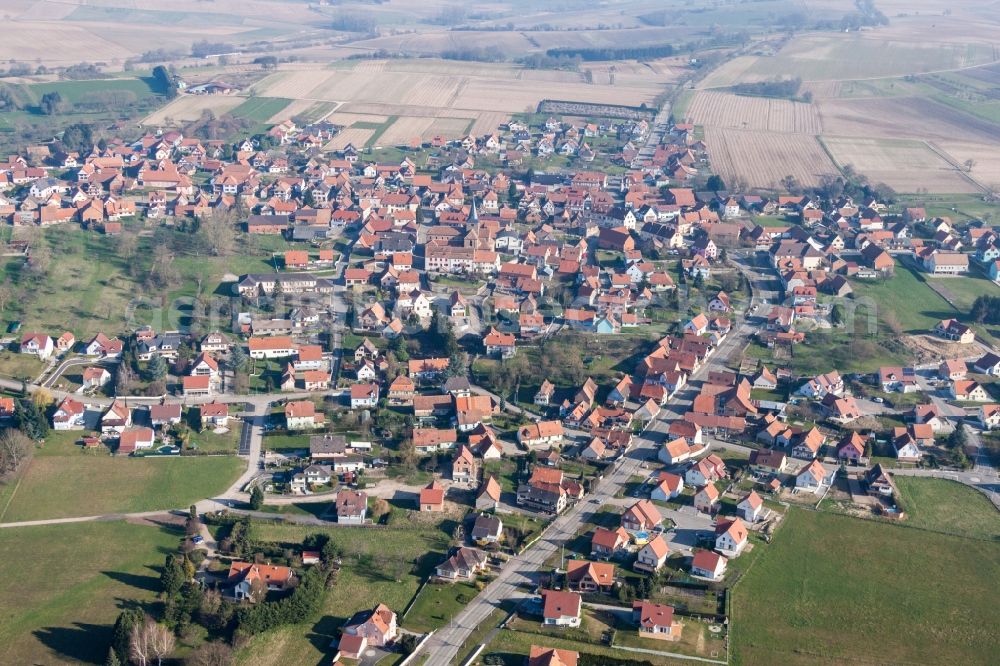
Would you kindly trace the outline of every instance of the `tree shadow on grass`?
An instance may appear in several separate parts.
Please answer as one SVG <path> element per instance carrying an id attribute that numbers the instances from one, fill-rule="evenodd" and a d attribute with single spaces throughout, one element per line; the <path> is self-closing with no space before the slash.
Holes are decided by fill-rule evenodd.
<path id="1" fill-rule="evenodd" d="M 130 573 L 113 571 L 103 571 L 102 574 L 111 579 L 137 589 L 157 593 L 161 591 L 159 576 L 134 574 Z"/>
<path id="2" fill-rule="evenodd" d="M 36 630 L 32 633 L 41 643 L 61 657 L 74 661 L 88 663 L 102 663 L 107 654 L 107 650 L 112 638 L 112 627 L 108 625 L 102 625 L 82 623 L 75 623 L 69 627 L 47 627 Z"/>

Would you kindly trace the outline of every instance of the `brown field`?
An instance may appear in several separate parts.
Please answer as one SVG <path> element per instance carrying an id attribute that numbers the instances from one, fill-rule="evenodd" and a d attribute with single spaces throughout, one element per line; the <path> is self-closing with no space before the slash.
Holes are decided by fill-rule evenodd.
<path id="1" fill-rule="evenodd" d="M 814 105 L 795 102 L 787 100 L 745 96 L 708 91 L 698 91 L 691 103 L 686 114 L 689 121 L 706 126 L 788 133 L 820 134 L 822 130 L 819 116 Z"/>
<path id="2" fill-rule="evenodd" d="M 919 189 L 925 189 L 931 193 L 956 193 L 975 192 L 979 189 L 960 173 L 953 165 L 943 158 L 924 142 L 915 140 L 883 140 L 859 138 L 823 137 L 823 142 L 839 166 L 851 165 L 856 170 L 864 174 L 873 182 L 886 184 L 898 192 L 915 192 Z"/>
<path id="3" fill-rule="evenodd" d="M 327 117 L 327 121 L 340 125 L 349 126 L 357 122 L 372 123 L 385 123 L 388 119 L 388 115 L 366 114 L 342 112 L 338 110 Z"/>
<path id="4" fill-rule="evenodd" d="M 193 0 L 177 0 L 168 4 L 155 0 L 102 0 L 98 2 L 83 0 L 42 0 L 28 3 L 9 0 L 1 3 L 5 29 L 0 45 L 0 58 L 59 65 L 101 61 L 113 68 L 120 65 L 119 61 L 136 56 L 152 48 L 185 50 L 200 39 L 237 43 L 261 38 L 259 31 L 265 31 L 270 38 L 312 31 L 315 18 L 304 3 L 289 3 L 278 0 L 214 0 L 210 3 Z"/>
<path id="5" fill-rule="evenodd" d="M 378 143 L 384 145 L 404 145 L 409 143 L 411 139 L 418 137 L 422 138 L 430 135 L 430 128 L 434 122 L 434 118 L 420 117 L 405 117 L 397 120 L 385 130 L 379 139 Z"/>
<path id="6" fill-rule="evenodd" d="M 891 98 L 828 99 L 819 101 L 819 109 L 824 131 L 830 135 L 881 138 L 917 138 L 938 141 L 962 140 L 995 144 L 1000 143 L 1000 126 L 964 113 L 930 99 L 915 97 L 895 97 Z"/>
<path id="7" fill-rule="evenodd" d="M 834 174 L 838 171 L 814 136 L 800 134 L 782 134 L 754 131 L 707 127 L 705 131 L 705 140 L 710 148 L 710 159 L 713 171 L 721 176 L 730 188 L 740 182 L 751 188 L 778 189 L 781 178 L 790 175 L 794 177 L 804 186 L 816 186 L 823 174 Z"/>
<path id="8" fill-rule="evenodd" d="M 726 87 L 739 83 L 756 81 L 761 79 L 747 75 L 748 70 L 757 62 L 759 56 L 740 56 L 727 61 L 712 71 L 698 84 L 698 88 L 703 89 Z"/>
<path id="9" fill-rule="evenodd" d="M 429 129 L 430 136 L 439 135 L 447 137 L 459 137 L 465 134 L 469 130 L 470 126 L 473 122 L 473 118 L 452 118 L 440 117 L 433 120 L 431 127 Z"/>
<path id="10" fill-rule="evenodd" d="M 972 168 L 969 175 L 979 183 L 994 189 L 1000 181 L 1000 148 L 995 144 L 989 144 L 954 141 L 946 141 L 944 142 L 935 142 L 934 146 L 944 152 L 960 165 L 964 165 L 967 160 L 973 160 Z"/>
<path id="11" fill-rule="evenodd" d="M 339 150 L 345 147 L 349 144 L 353 144 L 357 148 L 362 148 L 374 133 L 374 129 L 347 128 L 335 136 L 324 148 L 328 150 Z"/>
<path id="12" fill-rule="evenodd" d="M 167 119 L 177 122 L 189 122 L 198 119 L 204 110 L 210 110 L 217 116 L 224 114 L 246 101 L 246 97 L 215 95 L 185 95 L 177 98 L 165 106 L 151 114 L 140 122 L 144 125 L 168 125 Z M 282 111 L 283 118 L 289 115 Z"/>

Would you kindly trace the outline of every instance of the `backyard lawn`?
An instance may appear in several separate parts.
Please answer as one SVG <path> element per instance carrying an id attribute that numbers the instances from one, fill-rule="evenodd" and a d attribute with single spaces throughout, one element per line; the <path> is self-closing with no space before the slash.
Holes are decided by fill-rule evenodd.
<path id="1" fill-rule="evenodd" d="M 988 499 L 977 490 L 950 480 L 911 477 L 896 475 L 894 479 L 899 490 L 902 507 L 908 516 L 905 525 L 963 536 L 996 541 L 1000 539 L 1000 514 Z"/>
<path id="2" fill-rule="evenodd" d="M 425 516 L 414 514 L 406 526 L 380 529 L 327 528 L 255 522 L 252 533 L 253 540 L 275 542 L 290 546 L 300 544 L 308 534 L 327 533 L 343 551 L 343 565 L 336 584 L 327 594 L 322 618 L 314 624 L 288 626 L 256 636 L 238 653 L 238 663 L 254 666 L 328 663 L 332 653 L 329 647 L 345 620 L 354 613 L 384 603 L 401 614 L 416 594 L 422 580 L 443 560 L 451 542 L 450 536 L 455 524 L 453 520 L 436 516 L 425 522 Z"/>
<path id="3" fill-rule="evenodd" d="M 0 569 L 0 664 L 104 663 L 111 638 L 112 626 L 123 603 L 132 600 L 151 602 L 159 588 L 159 571 L 166 553 L 176 549 L 181 530 L 117 521 L 0 529 L 0 560 L 7 564 Z M 30 560 L 33 566 L 21 566 L 16 563 Z"/>
<path id="4" fill-rule="evenodd" d="M 733 591 L 731 636 L 734 665 L 767 664 L 927 663 L 931 654 L 935 663 L 991 664 L 1000 650 L 1000 635 L 994 630 L 1000 620 L 992 582 L 1000 575 L 1000 545 L 826 513 L 809 512 L 792 507 L 775 539 Z"/>
<path id="5" fill-rule="evenodd" d="M 453 584 L 429 584 L 424 586 L 406 615 L 402 620 L 403 626 L 409 630 L 421 633 L 437 629 L 445 625 L 469 602 L 479 594 L 474 585 L 466 583 L 455 583 Z"/>

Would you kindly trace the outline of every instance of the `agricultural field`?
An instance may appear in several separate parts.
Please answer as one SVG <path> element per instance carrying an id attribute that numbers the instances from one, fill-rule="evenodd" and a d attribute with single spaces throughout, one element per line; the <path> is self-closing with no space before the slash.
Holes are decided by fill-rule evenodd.
<path id="1" fill-rule="evenodd" d="M 239 117 L 260 123 L 264 123 L 274 116 L 282 114 L 291 102 L 291 100 L 282 98 L 258 97 L 252 97 L 230 111 L 233 116 Z"/>
<path id="2" fill-rule="evenodd" d="M 721 176 L 726 183 L 731 185 L 742 183 L 751 188 L 779 189 L 781 178 L 792 175 L 805 187 L 819 185 L 821 176 L 835 174 L 837 169 L 815 137 L 803 134 L 787 134 L 707 127 L 705 131 L 705 140 L 708 147 L 713 171 Z"/>
<path id="3" fill-rule="evenodd" d="M 826 513 L 791 508 L 772 545 L 761 556 L 733 591 L 731 638 L 733 648 L 732 663 L 747 666 L 759 664 L 925 663 L 929 654 L 939 663 L 991 664 L 1000 647 L 1000 635 L 993 629 L 1000 621 L 992 586 L 982 584 L 1000 575 L 1000 545 L 992 543 Z"/>
<path id="4" fill-rule="evenodd" d="M 839 167 L 852 166 L 856 171 L 865 174 L 873 183 L 884 183 L 898 192 L 913 192 L 924 190 L 933 193 L 955 193 L 980 191 L 954 165 L 943 158 L 925 142 L 914 140 L 899 140 L 837 137 L 823 137 L 822 141 Z"/>
<path id="5" fill-rule="evenodd" d="M 822 133 L 820 118 L 814 105 L 782 99 L 773 99 L 707 91 L 698 91 L 684 114 L 687 121 L 708 127 L 730 128 L 785 133 L 799 133 L 817 135 Z"/>
<path id="6" fill-rule="evenodd" d="M 0 51 L 3 60 L 17 60 L 48 65 L 70 65 L 82 62 L 102 61 L 120 66 L 120 62 L 156 47 L 188 53 L 193 42 L 204 40 L 215 43 L 241 43 L 267 38 L 299 37 L 315 30 L 315 18 L 304 4 L 286 3 L 279 0 L 217 0 L 209 4 L 195 0 L 178 0 L 164 10 L 162 3 L 108 0 L 97 5 L 78 1 L 64 2 L 41 0 L 28 3 L 5 3 L 4 16 L 7 29 Z"/>
<path id="7" fill-rule="evenodd" d="M 984 44 L 948 43 L 939 42 L 925 43 L 894 38 L 902 31 L 892 32 L 893 26 L 888 29 L 849 34 L 837 33 L 818 33 L 801 35 L 791 40 L 773 56 L 757 57 L 738 74 L 741 82 L 766 80 L 777 77 L 798 77 L 806 81 L 825 80 L 846 80 L 906 75 L 985 64 L 994 61 L 993 49 Z"/>
<path id="8" fill-rule="evenodd" d="M 183 95 L 178 97 L 165 106 L 157 110 L 142 120 L 142 124 L 148 126 L 168 125 L 172 123 L 183 123 L 197 120 L 206 110 L 218 117 L 231 111 L 247 101 L 245 97 L 217 95 Z"/>
<path id="9" fill-rule="evenodd" d="M 175 551 L 183 530 L 176 527 L 140 522 L 113 521 L 0 529 L 0 559 L 9 564 L 0 570 L 0 596 L 3 600 L 3 621 L 0 625 L 0 663 L 12 664 L 104 663 L 112 634 L 112 627 L 123 603 L 132 600 L 151 604 L 159 589 L 159 569 L 167 552 Z M 29 559 L 33 566 L 17 564 Z"/>
<path id="10" fill-rule="evenodd" d="M 426 139 L 438 133 L 459 137 L 471 121 L 473 134 L 492 131 L 512 114 L 535 109 L 539 101 L 546 98 L 563 100 L 632 105 L 652 102 L 676 76 L 671 67 L 639 67 L 634 63 L 619 63 L 612 74 L 606 63 L 595 63 L 592 69 L 593 83 L 586 83 L 582 72 L 524 70 L 520 66 L 483 63 L 464 63 L 422 59 L 418 60 L 360 61 L 351 66 L 323 69 L 281 70 L 266 77 L 252 88 L 258 96 L 342 103 L 328 119 L 354 130 L 372 128 L 358 123 L 382 122 L 393 115 L 400 118 L 377 139 L 387 145 L 405 143 L 415 136 Z M 360 142 L 354 137 L 349 140 L 356 145 Z"/>

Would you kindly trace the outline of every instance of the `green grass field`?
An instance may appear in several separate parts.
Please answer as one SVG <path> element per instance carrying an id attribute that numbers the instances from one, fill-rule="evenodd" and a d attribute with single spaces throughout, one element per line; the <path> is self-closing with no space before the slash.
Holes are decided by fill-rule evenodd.
<path id="1" fill-rule="evenodd" d="M 955 481 L 903 476 L 896 476 L 895 479 L 903 508 L 908 515 L 905 525 L 952 534 L 996 541 L 1000 541 L 1000 514 L 988 499 L 978 491 Z"/>
<path id="2" fill-rule="evenodd" d="M 252 534 L 255 540 L 277 542 L 283 544 L 300 544 L 307 534 L 327 533 L 344 551 L 344 563 L 335 586 L 328 592 L 322 618 L 312 625 L 292 625 L 254 637 L 238 655 L 238 663 L 251 666 L 280 666 L 284 664 L 305 664 L 328 663 L 333 654 L 329 647 L 331 640 L 338 636 L 341 625 L 353 613 L 383 602 L 398 613 L 402 613 L 416 593 L 423 578 L 439 563 L 444 560 L 454 523 L 451 519 L 434 518 L 434 522 L 410 522 L 399 528 L 373 529 L 322 528 L 284 524 L 255 523 Z"/>
<path id="3" fill-rule="evenodd" d="M 949 305 L 942 297 L 929 287 L 924 276 L 918 274 L 913 270 L 897 262 L 894 276 L 884 281 L 852 281 L 856 300 L 865 297 L 871 298 L 878 307 L 880 320 L 884 320 L 887 313 L 893 313 L 903 330 L 907 332 L 925 331 L 933 328 L 940 319 L 962 315 Z"/>
<path id="4" fill-rule="evenodd" d="M 408 629 L 417 632 L 427 632 L 444 626 L 470 601 L 479 594 L 474 585 L 465 583 L 436 585 L 429 584 L 424 586 L 401 623 Z"/>
<path id="5" fill-rule="evenodd" d="M 847 517 L 792 508 L 775 539 L 733 591 L 731 638 L 734 646 L 732 663 L 744 666 L 760 664 L 911 664 L 934 663 L 992 664 L 1000 648 L 1000 635 L 994 630 L 1000 620 L 992 583 L 1000 573 L 1000 545 Z"/>
<path id="6" fill-rule="evenodd" d="M 15 522 L 44 519 L 186 508 L 194 501 L 210 497 L 226 489 L 239 475 L 246 464 L 234 456 L 171 458 L 127 458 L 92 455 L 79 452 L 75 455 L 40 455 L 33 459 L 18 481 L 0 487 L 0 522 Z"/>
<path id="7" fill-rule="evenodd" d="M 150 603 L 158 590 L 159 570 L 166 553 L 176 549 L 180 530 L 117 521 L 5 529 L 0 530 L 0 579 L 0 664 L 104 663 L 111 637 L 111 629 L 122 604 L 134 600 Z"/>
<path id="8" fill-rule="evenodd" d="M 251 97 L 245 102 L 241 104 L 230 112 L 234 116 L 243 118 L 260 123 L 265 123 L 273 116 L 281 111 L 291 103 L 290 99 L 281 98 L 259 97 Z"/>
<path id="9" fill-rule="evenodd" d="M 984 295 L 996 297 L 1000 295 L 1000 287 L 977 271 L 966 277 L 946 278 L 939 278 L 927 277 L 928 285 L 932 286 L 934 290 L 944 296 L 950 301 L 966 316 L 969 312 L 975 299 L 980 295 Z"/>

